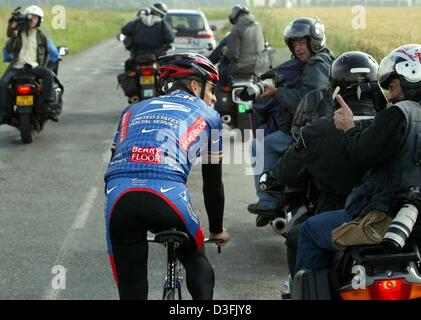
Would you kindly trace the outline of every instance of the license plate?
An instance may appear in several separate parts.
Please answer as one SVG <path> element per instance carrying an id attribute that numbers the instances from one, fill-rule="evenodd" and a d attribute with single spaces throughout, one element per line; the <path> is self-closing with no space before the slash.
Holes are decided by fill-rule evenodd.
<path id="1" fill-rule="evenodd" d="M 16 105 L 19 106 L 33 106 L 34 102 L 34 97 L 31 95 L 26 95 L 24 96 L 17 96 L 16 99 Z"/>
<path id="2" fill-rule="evenodd" d="M 145 89 L 143 93 L 143 96 L 146 98 L 150 98 L 154 97 L 154 90 L 152 89 Z"/>
<path id="3" fill-rule="evenodd" d="M 191 42 L 191 38 L 185 37 L 176 37 L 174 41 L 175 44 L 189 44 Z"/>
<path id="4" fill-rule="evenodd" d="M 146 85 L 155 84 L 155 76 L 153 75 L 149 75 L 151 76 L 141 76 L 140 79 L 140 84 L 142 85 Z"/>

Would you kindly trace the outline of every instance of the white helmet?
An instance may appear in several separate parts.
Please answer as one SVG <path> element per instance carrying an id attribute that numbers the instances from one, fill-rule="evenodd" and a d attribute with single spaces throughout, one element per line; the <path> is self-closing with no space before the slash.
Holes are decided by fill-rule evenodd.
<path id="1" fill-rule="evenodd" d="M 41 22 L 42 20 L 43 22 L 44 14 L 43 10 L 40 7 L 35 5 L 30 5 L 32 6 L 27 7 L 23 13 L 23 14 L 27 16 L 34 15 L 40 17 Z"/>
<path id="2" fill-rule="evenodd" d="M 409 45 L 404 45 L 394 50 L 390 53 L 381 61 L 378 72 L 380 85 L 385 89 L 388 89 L 389 82 L 394 78 L 399 78 L 403 92 L 406 98 L 410 100 L 421 95 L 421 45 L 417 44 L 407 44 Z"/>

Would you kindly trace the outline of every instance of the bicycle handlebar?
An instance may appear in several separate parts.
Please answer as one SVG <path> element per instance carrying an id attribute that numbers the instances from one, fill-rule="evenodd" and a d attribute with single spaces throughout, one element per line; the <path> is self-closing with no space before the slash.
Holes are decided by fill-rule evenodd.
<path id="1" fill-rule="evenodd" d="M 215 239 L 205 238 L 204 242 L 207 243 L 212 243 L 216 244 L 221 243 L 221 240 L 219 239 Z M 222 250 L 222 247 L 221 246 L 217 246 L 218 248 L 218 254 L 221 254 Z"/>

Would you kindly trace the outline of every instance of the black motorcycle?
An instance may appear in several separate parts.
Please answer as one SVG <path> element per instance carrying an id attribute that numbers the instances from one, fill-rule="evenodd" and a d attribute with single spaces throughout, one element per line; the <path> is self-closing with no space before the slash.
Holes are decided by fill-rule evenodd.
<path id="1" fill-rule="evenodd" d="M 316 271 L 312 270 L 299 270 L 292 280 L 291 276 L 286 284 L 287 292 L 283 291 L 283 297 L 291 298 L 295 300 L 408 300 L 421 298 L 421 259 L 419 248 L 421 233 L 421 226 L 416 223 L 421 200 L 420 188 L 415 188 L 401 199 L 402 207 L 392 222 L 381 243 L 374 245 L 361 245 L 349 246 L 345 250 L 335 253 L 332 259 L 330 269 Z M 310 194 L 307 188 L 299 189 L 290 189 L 281 185 L 264 173 L 260 182 L 260 188 L 283 203 L 284 210 L 280 212 L 279 217 L 272 219 L 279 222 L 278 230 L 283 232 L 284 237 L 293 227 L 302 223 L 309 217 L 313 215 Z"/>
<path id="2" fill-rule="evenodd" d="M 53 96 L 54 100 L 50 105 L 50 110 L 42 110 L 38 102 L 40 94 L 44 90 L 42 80 L 31 74 L 31 67 L 27 66 L 18 72 L 11 80 L 8 86 L 8 93 L 11 97 L 12 105 L 10 106 L 11 114 L 10 119 L 8 124 L 17 128 L 20 132 L 21 139 L 23 143 L 28 144 L 33 142 L 35 134 L 42 131 L 46 122 L 50 119 L 56 120 L 57 116 L 61 114 L 63 106 L 63 95 L 64 89 L 62 85 L 55 74 L 58 70 L 58 63 L 56 63 L 53 78 Z M 66 55 L 69 49 L 65 47 L 58 47 L 61 56 Z M 52 117 L 52 112 L 55 116 Z"/>

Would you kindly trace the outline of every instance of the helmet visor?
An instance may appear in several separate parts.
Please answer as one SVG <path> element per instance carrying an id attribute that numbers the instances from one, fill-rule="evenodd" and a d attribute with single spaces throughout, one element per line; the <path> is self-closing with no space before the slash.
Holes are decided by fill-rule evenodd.
<path id="1" fill-rule="evenodd" d="M 297 38 L 303 38 L 309 36 L 311 36 L 311 26 L 307 24 L 301 23 L 293 23 L 289 25 L 285 28 L 284 34 L 285 42 L 287 42 L 292 39 Z"/>

